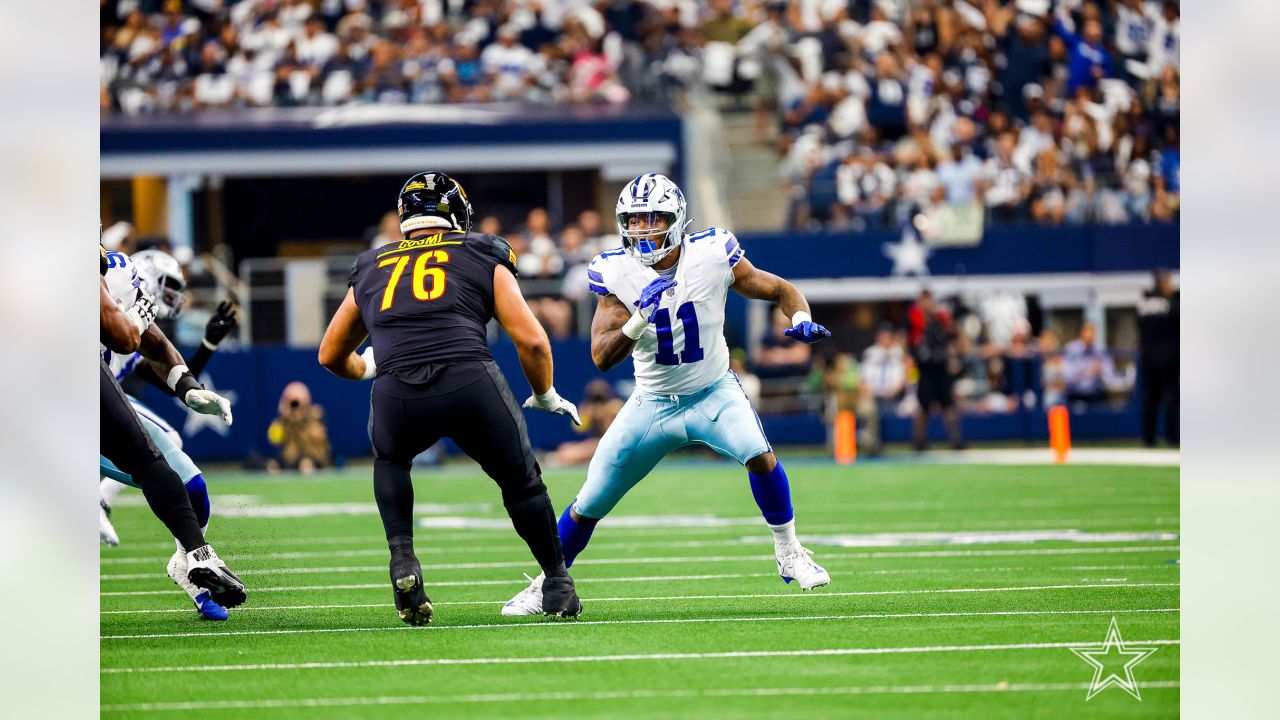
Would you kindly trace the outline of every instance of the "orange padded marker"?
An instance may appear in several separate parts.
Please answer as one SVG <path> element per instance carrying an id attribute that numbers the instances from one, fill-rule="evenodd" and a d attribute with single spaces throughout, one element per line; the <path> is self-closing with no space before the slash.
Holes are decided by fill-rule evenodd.
<path id="1" fill-rule="evenodd" d="M 856 418 L 852 411 L 845 410 L 837 413 L 834 426 L 835 459 L 837 463 L 844 465 L 853 463 L 856 459 L 857 451 L 856 428 Z"/>
<path id="2" fill-rule="evenodd" d="M 1054 453 L 1055 463 L 1061 464 L 1066 462 L 1071 445 L 1069 422 L 1069 415 L 1065 406 L 1055 406 L 1049 410 L 1048 417 L 1050 446 Z"/>

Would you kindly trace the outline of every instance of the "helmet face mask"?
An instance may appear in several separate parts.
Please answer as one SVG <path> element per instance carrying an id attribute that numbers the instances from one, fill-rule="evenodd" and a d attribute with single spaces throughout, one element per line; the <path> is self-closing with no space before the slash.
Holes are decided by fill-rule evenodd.
<path id="1" fill-rule="evenodd" d="M 185 304 L 186 281 L 180 264 L 169 254 L 159 250 L 152 249 L 135 253 L 130 259 L 137 267 L 138 275 L 148 293 L 154 296 L 159 307 L 158 317 L 172 319 L 179 316 Z"/>
<path id="2" fill-rule="evenodd" d="M 651 267 L 683 244 L 684 232 L 689 222 L 685 218 L 687 209 L 683 194 L 677 185 L 663 175 L 652 173 L 634 178 L 621 192 L 615 210 L 615 216 L 624 248 L 634 259 Z"/>
<path id="3" fill-rule="evenodd" d="M 473 209 L 460 183 L 444 173 L 429 171 L 413 175 L 401 189 L 397 203 L 402 235 L 407 238 L 414 230 L 438 228 L 469 232 L 472 225 Z"/>

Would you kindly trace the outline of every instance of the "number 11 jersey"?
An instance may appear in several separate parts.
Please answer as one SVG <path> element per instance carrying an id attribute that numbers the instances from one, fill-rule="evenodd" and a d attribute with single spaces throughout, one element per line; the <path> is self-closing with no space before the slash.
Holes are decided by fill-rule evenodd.
<path id="1" fill-rule="evenodd" d="M 358 255 L 347 280 L 373 345 L 379 373 L 409 376 L 424 365 L 493 360 L 487 342 L 486 325 L 494 313 L 493 277 L 496 266 L 502 263 L 516 275 L 516 257 L 509 244 L 499 236 L 444 230 L 426 236 L 387 244 Z"/>
<path id="2" fill-rule="evenodd" d="M 724 376 L 729 366 L 729 354 L 723 331 L 727 291 L 733 282 L 733 267 L 743 258 L 743 250 L 734 235 L 726 229 L 714 227 L 685 237 L 675 272 L 676 285 L 664 294 L 644 333 L 634 346 L 632 354 L 637 390 L 664 395 L 686 395 L 705 389 Z M 623 248 L 604 252 L 594 258 L 588 268 L 588 288 L 601 295 L 614 295 L 632 311 L 636 307 L 641 290 L 660 276 L 657 272 L 634 259 Z"/>

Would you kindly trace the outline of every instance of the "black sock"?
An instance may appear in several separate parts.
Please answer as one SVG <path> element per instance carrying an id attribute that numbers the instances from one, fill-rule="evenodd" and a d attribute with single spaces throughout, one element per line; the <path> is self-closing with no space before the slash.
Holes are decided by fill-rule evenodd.
<path id="1" fill-rule="evenodd" d="M 158 458 L 138 474 L 142 491 L 152 511 L 165 525 L 188 553 L 206 545 L 199 523 L 181 479 L 162 458 Z"/>
<path id="2" fill-rule="evenodd" d="M 549 576 L 563 575 L 567 573 L 562 552 L 554 511 L 548 495 L 545 490 L 538 495 L 506 506 L 506 508 L 517 533 L 526 543 L 543 571 Z"/>
<path id="3" fill-rule="evenodd" d="M 414 492 L 407 464 L 401 465 L 388 460 L 376 459 L 374 467 L 374 490 L 375 498 L 388 540 L 401 536 L 413 537 L 413 512 Z"/>

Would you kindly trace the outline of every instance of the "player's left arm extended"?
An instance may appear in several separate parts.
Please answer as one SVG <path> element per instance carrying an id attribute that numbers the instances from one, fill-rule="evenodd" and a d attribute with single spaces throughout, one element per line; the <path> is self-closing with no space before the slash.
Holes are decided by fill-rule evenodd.
<path id="1" fill-rule="evenodd" d="M 739 294 L 746 298 L 764 300 L 777 303 L 784 314 L 791 319 L 794 326 L 784 332 L 788 336 L 809 343 L 814 343 L 832 335 L 826 328 L 812 321 L 809 304 L 801 292 L 789 281 L 756 267 L 745 257 L 738 261 L 732 270 L 734 279 L 731 287 Z"/>
<path id="2" fill-rule="evenodd" d="M 355 302 L 353 289 L 349 288 L 347 294 L 331 320 L 319 347 L 318 358 L 320 364 L 334 374 L 342 378 L 356 381 L 372 377 L 376 371 L 376 364 L 367 361 L 373 360 L 372 347 L 362 355 L 356 355 L 355 351 L 369 334 Z"/>
<path id="3" fill-rule="evenodd" d="M 153 324 L 142 335 L 139 352 L 143 359 L 139 367 L 146 379 L 176 396 L 189 408 L 203 414 L 219 415 L 229 426 L 232 421 L 230 402 L 216 393 L 204 389 L 185 364 L 181 355 L 159 328 Z M 163 377 L 162 383 L 155 381 Z"/>

